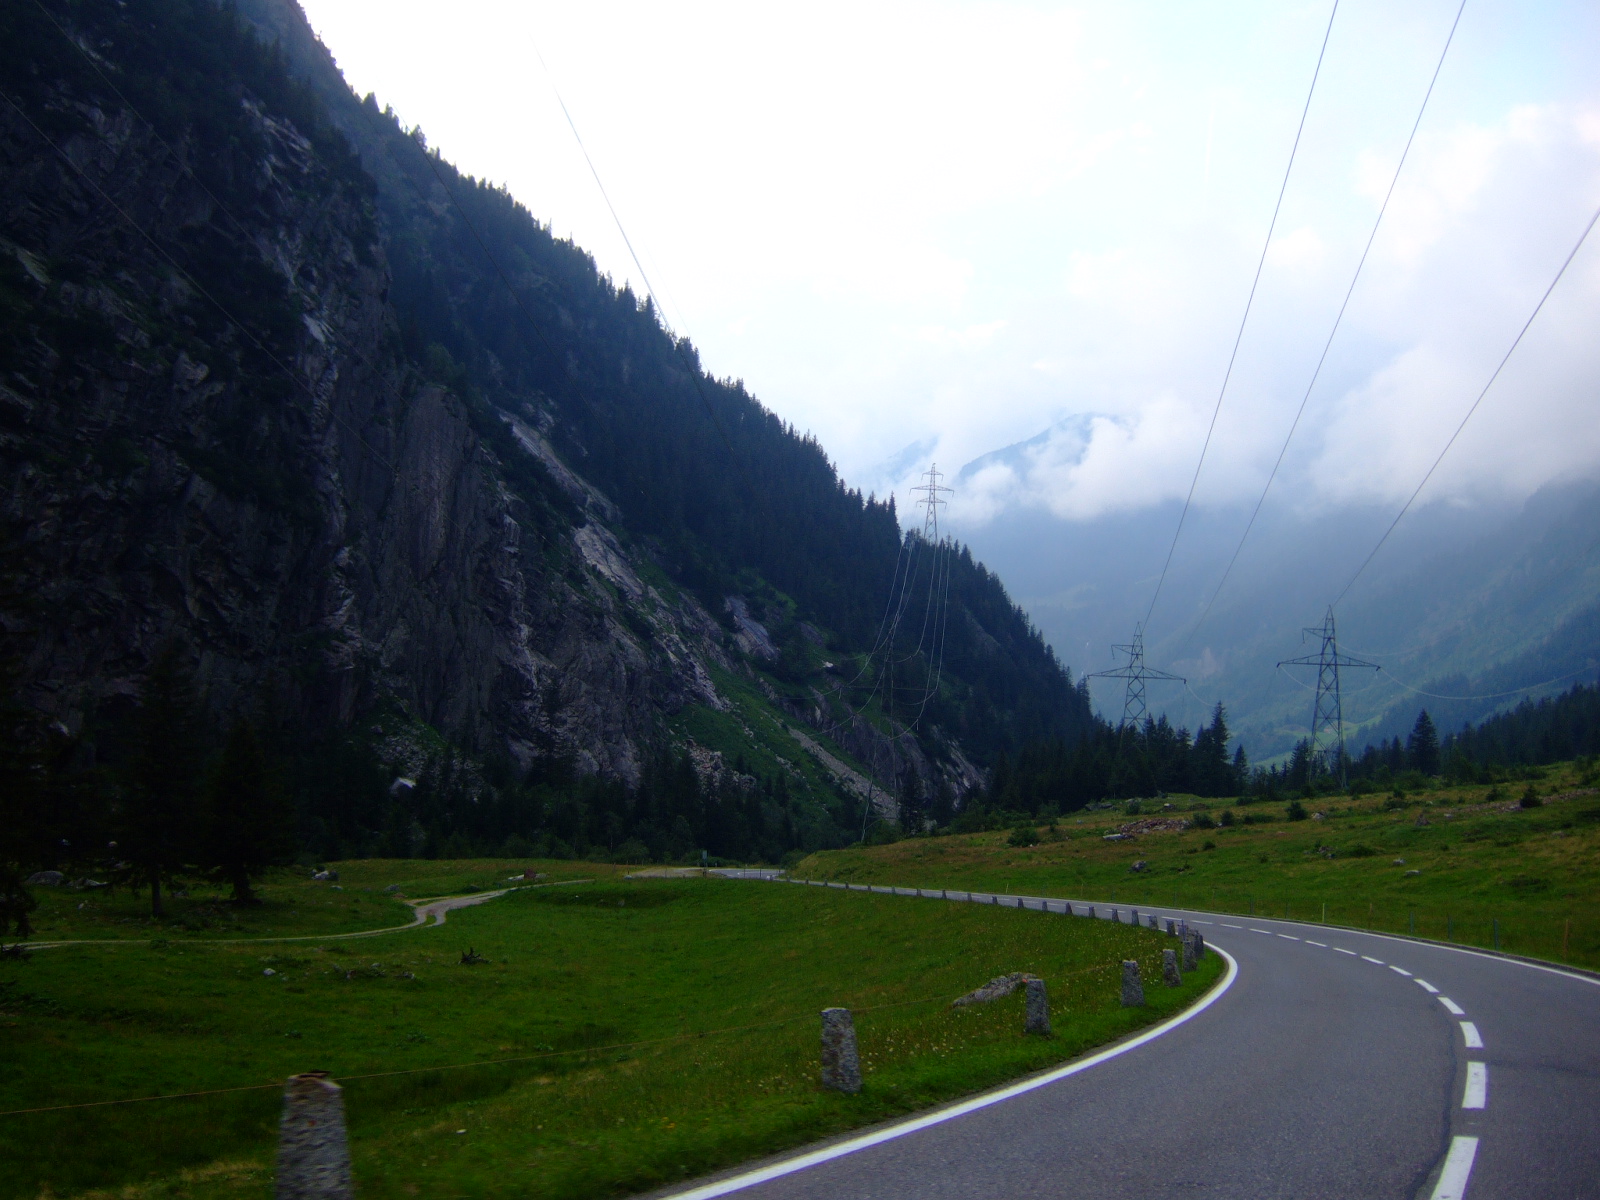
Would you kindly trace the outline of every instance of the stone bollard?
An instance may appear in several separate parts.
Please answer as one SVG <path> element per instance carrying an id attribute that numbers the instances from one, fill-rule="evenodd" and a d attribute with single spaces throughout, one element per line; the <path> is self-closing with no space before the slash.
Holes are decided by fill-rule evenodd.
<path id="1" fill-rule="evenodd" d="M 1116 923 L 1120 923 L 1120 911 L 1115 907 L 1111 909 L 1110 920 Z"/>
<path id="2" fill-rule="evenodd" d="M 348 1200 L 353 1195 L 342 1091 L 322 1070 L 290 1076 L 285 1088 L 276 1171 L 275 1200 Z"/>
<path id="3" fill-rule="evenodd" d="M 851 1011 L 845 1008 L 828 1008 L 821 1012 L 821 1079 L 825 1087 L 847 1093 L 860 1092 L 861 1080 L 856 1040 Z"/>
<path id="4" fill-rule="evenodd" d="M 1136 928 L 1140 925 L 1140 919 L 1138 909 L 1132 909 L 1130 912 L 1132 926 Z"/>
<path id="5" fill-rule="evenodd" d="M 1195 935 L 1191 933 L 1184 937 L 1182 945 L 1183 958 L 1182 963 L 1182 969 L 1187 972 L 1193 971 L 1196 966 L 1196 954 Z"/>
<path id="6" fill-rule="evenodd" d="M 1167 919 L 1165 923 L 1166 929 L 1167 936 L 1177 936 L 1176 922 L 1171 919 Z"/>
<path id="7" fill-rule="evenodd" d="M 1122 1006 L 1127 1007 L 1138 1007 L 1144 1004 L 1144 994 L 1137 961 L 1125 960 L 1122 965 Z"/>
<path id="8" fill-rule="evenodd" d="M 1025 1034 L 1051 1035 L 1048 998 L 1045 982 L 1041 979 L 1028 979 L 1025 984 Z"/>
<path id="9" fill-rule="evenodd" d="M 948 900 L 948 893 L 947 889 L 941 889 L 941 899 Z"/>
<path id="10" fill-rule="evenodd" d="M 1182 982 L 1176 950 L 1166 948 L 1163 952 L 1163 979 L 1165 984 L 1170 987 L 1180 987 Z"/>
<path id="11" fill-rule="evenodd" d="M 1025 907 L 1022 897 L 1018 896 L 1016 903 L 1016 907 L 1020 909 Z"/>
<path id="12" fill-rule="evenodd" d="M 1197 960 L 1204 958 L 1206 952 L 1204 936 L 1200 931 L 1196 930 L 1192 935 L 1195 947 L 1195 952 Z"/>
<path id="13" fill-rule="evenodd" d="M 1087 917 L 1093 920 L 1096 916 L 1095 908 L 1092 904 L 1087 907 Z"/>
<path id="14" fill-rule="evenodd" d="M 1148 928 L 1159 931 L 1158 917 L 1154 914 L 1150 914 L 1147 919 Z"/>

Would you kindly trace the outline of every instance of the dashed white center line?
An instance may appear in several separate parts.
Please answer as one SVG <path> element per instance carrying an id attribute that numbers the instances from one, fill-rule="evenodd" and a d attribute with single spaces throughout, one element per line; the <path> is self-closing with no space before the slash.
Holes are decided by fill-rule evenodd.
<path id="1" fill-rule="evenodd" d="M 1465 1136 L 1454 1137 L 1438 1182 L 1430 1200 L 1463 1200 L 1478 1146 L 1478 1138 Z"/>
<path id="2" fill-rule="evenodd" d="M 1467 1066 L 1468 1072 L 1462 1107 L 1466 1109 L 1484 1109 L 1486 1104 L 1487 1076 L 1486 1064 L 1479 1062 L 1469 1062 Z"/>
<path id="3" fill-rule="evenodd" d="M 1425 980 L 1416 977 L 1414 981 L 1426 991 L 1431 994 L 1437 994 L 1438 989 Z"/>
<path id="4" fill-rule="evenodd" d="M 1278 936 L 1287 940 L 1294 940 L 1299 941 L 1300 939 L 1291 935 L 1287 935 L 1279 933 Z"/>
<path id="5" fill-rule="evenodd" d="M 1383 961 L 1365 955 L 1361 955 L 1363 960 L 1376 965 L 1386 965 Z"/>
<path id="6" fill-rule="evenodd" d="M 1222 927 L 1226 928 L 1235 929 L 1242 929 L 1242 926 L 1234 925 L 1226 923 L 1222 923 Z"/>
<path id="7" fill-rule="evenodd" d="M 1271 935 L 1272 931 L 1252 927 L 1250 931 L 1269 936 Z"/>
<path id="8" fill-rule="evenodd" d="M 1198 920 L 1195 920 L 1190 923 L 1196 924 L 1207 925 L 1211 925 L 1215 924 L 1214 922 Z"/>
<path id="9" fill-rule="evenodd" d="M 1307 939 L 1306 940 L 1306 944 L 1316 946 L 1322 948 L 1328 948 L 1326 944 Z"/>
<path id="10" fill-rule="evenodd" d="M 1440 995 L 1437 1000 L 1453 1015 L 1458 1016 L 1465 1016 L 1465 1011 L 1450 998 Z"/>
<path id="11" fill-rule="evenodd" d="M 1466 1048 L 1483 1048 L 1484 1044 L 1478 1030 L 1473 1022 L 1464 1021 L 1460 1023 Z"/>
<path id="12" fill-rule="evenodd" d="M 1343 953 L 1352 956 L 1356 956 L 1356 952 L 1343 948 L 1335 947 L 1336 952 Z"/>
<path id="13" fill-rule="evenodd" d="M 1411 977 L 1411 973 L 1400 967 L 1390 964 L 1388 968 L 1405 977 Z"/>

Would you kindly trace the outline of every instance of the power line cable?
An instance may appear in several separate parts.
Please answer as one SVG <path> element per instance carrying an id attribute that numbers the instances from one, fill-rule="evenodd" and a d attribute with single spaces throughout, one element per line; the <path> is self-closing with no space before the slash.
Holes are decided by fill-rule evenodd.
<path id="1" fill-rule="evenodd" d="M 1268 229 L 1214 408 L 1200 455 L 1173 538 L 1148 609 L 1144 624 L 1148 625 L 1161 591 L 1189 512 L 1248 321 L 1298 149 L 1324 59 L 1340 0 L 1334 0 L 1317 59 L 1315 68 Z"/>
<path id="2" fill-rule="evenodd" d="M 1264 487 L 1235 549 L 1203 612 L 1185 638 L 1184 646 L 1203 625 L 1235 566 L 1279 471 L 1317 383 L 1386 213 L 1443 66 L 1467 1 L 1461 0 L 1405 145 L 1348 287 L 1299 406 Z"/>
<path id="3" fill-rule="evenodd" d="M 1558 270 L 1485 384 L 1428 470 L 1394 519 L 1333 602 L 1334 607 L 1341 602 L 1379 552 L 1418 497 L 1483 401 L 1576 256 L 1600 217 L 1600 208 L 1597 208 Z"/>

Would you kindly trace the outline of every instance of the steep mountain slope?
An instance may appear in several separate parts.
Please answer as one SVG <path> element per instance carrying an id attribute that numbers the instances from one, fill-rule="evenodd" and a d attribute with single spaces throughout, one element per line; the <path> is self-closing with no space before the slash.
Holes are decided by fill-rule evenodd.
<path id="1" fill-rule="evenodd" d="M 319 849 L 403 849 L 451 835 L 617 843 L 635 827 L 655 855 L 714 843 L 712 825 L 785 830 L 737 843 L 747 852 L 841 840 L 872 805 L 885 814 L 966 792 L 999 750 L 1085 728 L 1088 703 L 993 576 L 962 550 L 941 556 L 948 602 L 941 670 L 918 638 L 878 645 L 904 553 L 894 509 L 843 487 L 819 446 L 786 427 L 736 384 L 713 380 L 634 295 L 614 289 L 579 248 L 557 240 L 506 193 L 461 176 L 373 102 L 356 100 L 290 0 L 250 0 L 240 16 L 202 0 L 88 0 L 0 13 L 0 452 L 5 466 L 2 616 L 26 698 L 75 738 L 85 759 L 115 762 L 118 726 L 161 647 L 181 645 L 214 713 L 265 712 L 296 767 L 304 833 Z M 683 807 L 640 813 L 685 791 L 668 759 L 693 764 L 699 793 L 722 797 L 666 842 Z M 889 658 L 898 661 L 892 687 L 877 686 Z"/>

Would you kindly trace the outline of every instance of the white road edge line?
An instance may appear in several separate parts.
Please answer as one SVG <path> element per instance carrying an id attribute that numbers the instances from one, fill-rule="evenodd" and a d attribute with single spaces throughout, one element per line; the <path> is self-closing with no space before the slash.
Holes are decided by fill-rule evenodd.
<path id="1" fill-rule="evenodd" d="M 1463 1200 L 1478 1146 L 1478 1137 L 1456 1136 L 1452 1140 L 1439 1180 L 1431 1196 L 1431 1200 Z"/>
<path id="2" fill-rule="evenodd" d="M 671 1194 L 665 1200 L 709 1200 L 806 1169 L 945 1122 L 1062 1080 L 1144 1045 L 1197 1016 L 1227 992 L 1238 975 L 1238 964 L 1232 956 L 1215 945 L 1210 946 L 1228 963 L 1224 977 L 1202 1000 L 1169 1020 L 1125 1042 L 1068 1065 L 907 1121 L 749 1172 L 686 1191 Z"/>
<path id="3" fill-rule="evenodd" d="M 1469 1021 L 1462 1021 L 1460 1025 L 1466 1048 L 1482 1049 L 1484 1046 L 1481 1036 L 1474 1023 Z"/>
<path id="4" fill-rule="evenodd" d="M 1414 978 L 1414 982 L 1420 986 L 1426 991 L 1431 994 L 1438 994 L 1438 989 L 1425 980 L 1418 978 Z"/>
<path id="5" fill-rule="evenodd" d="M 1453 1015 L 1458 1016 L 1465 1016 L 1465 1011 L 1450 998 L 1439 994 L 1437 998 L 1442 1005 Z"/>
<path id="6" fill-rule="evenodd" d="M 1487 1067 L 1483 1062 L 1472 1061 L 1467 1063 L 1467 1077 L 1462 1104 L 1462 1109 L 1484 1109 L 1486 1105 L 1487 1079 Z"/>

